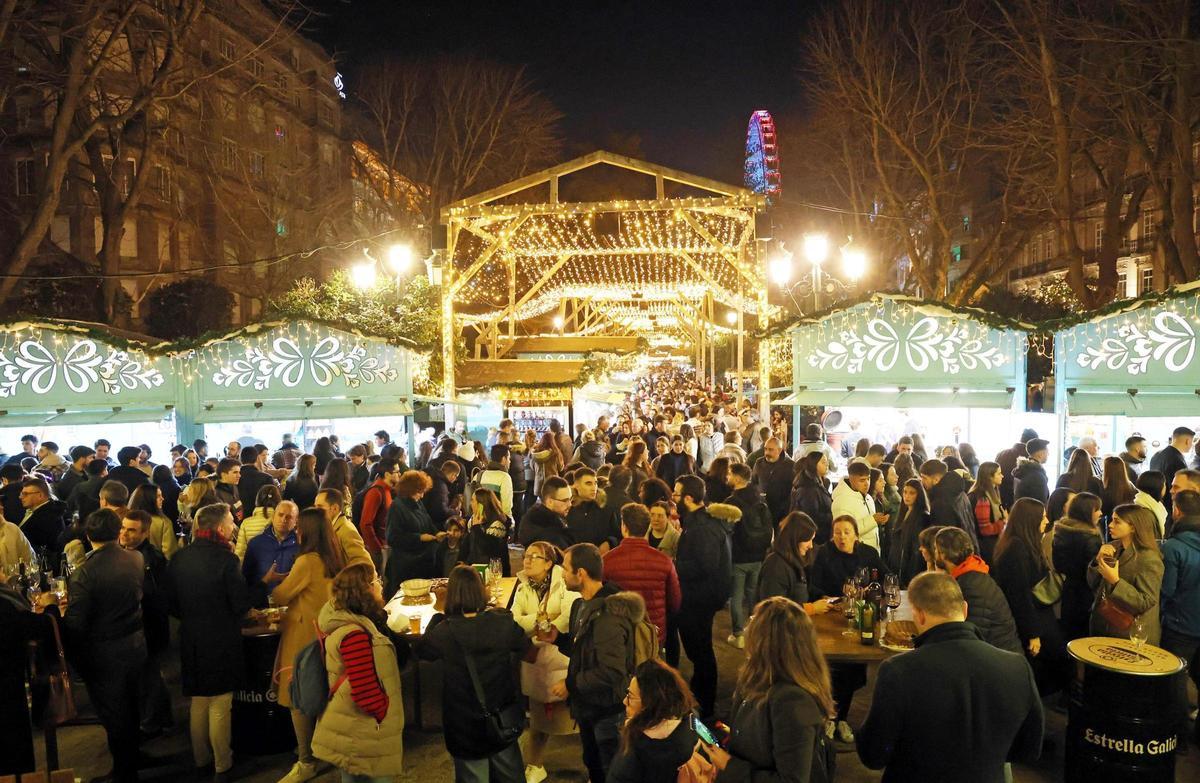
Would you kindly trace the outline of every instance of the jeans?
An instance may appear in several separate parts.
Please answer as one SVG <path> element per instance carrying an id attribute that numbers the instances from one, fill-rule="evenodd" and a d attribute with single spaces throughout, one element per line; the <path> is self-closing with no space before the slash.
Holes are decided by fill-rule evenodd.
<path id="1" fill-rule="evenodd" d="M 84 677 L 89 696 L 107 736 L 108 745 L 113 761 L 113 776 L 119 781 L 136 781 L 139 751 L 139 713 L 142 673 L 147 654 L 143 634 L 139 632 L 121 639 L 95 643 L 90 650 L 93 655 Z"/>
<path id="2" fill-rule="evenodd" d="M 231 735 L 231 724 L 232 692 L 209 697 L 197 696 L 191 697 L 189 712 L 190 731 L 194 762 L 197 767 L 205 767 L 211 760 L 214 765 L 214 771 L 219 773 L 228 771 L 232 766 Z"/>
<path id="3" fill-rule="evenodd" d="M 836 719 L 840 721 L 847 720 L 852 699 L 855 692 L 866 684 L 866 666 L 862 664 L 844 663 L 834 663 L 829 666 L 831 678 L 832 694 L 836 707 Z"/>
<path id="4" fill-rule="evenodd" d="M 525 779 L 524 764 L 520 749 L 519 742 L 513 742 L 509 747 L 482 759 L 467 759 L 453 758 L 455 773 L 455 783 L 524 783 Z M 344 783 L 350 783 L 343 777 Z"/>
<path id="5" fill-rule="evenodd" d="M 732 632 L 735 637 L 743 634 L 748 614 L 747 607 L 753 607 L 757 591 L 757 587 L 762 561 L 746 563 L 734 563 L 732 567 L 732 589 L 730 605 Z"/>
<path id="6" fill-rule="evenodd" d="M 1200 638 L 1181 634 L 1165 626 L 1161 633 L 1160 647 L 1182 658 L 1188 665 L 1187 673 L 1200 691 Z M 1180 741 L 1185 741 L 1189 708 L 1186 681 L 1183 675 L 1176 675 L 1176 695 L 1174 709 L 1178 712 L 1179 737 Z M 1196 740 L 1200 743 L 1200 721 L 1197 721 Z"/>
<path id="7" fill-rule="evenodd" d="M 693 675 L 690 682 L 692 692 L 696 699 L 702 718 L 708 718 L 713 715 L 715 704 L 718 674 L 712 639 L 713 620 L 718 607 L 691 606 L 685 605 L 677 616 L 677 625 L 682 646 L 693 666 Z"/>
<path id="8" fill-rule="evenodd" d="M 293 708 L 290 713 L 297 744 L 297 760 L 301 763 L 311 765 L 316 762 L 311 745 L 315 727 L 315 720 L 298 710 Z"/>
<path id="9" fill-rule="evenodd" d="M 149 653 L 145 664 L 142 677 L 141 726 L 148 733 L 168 728 L 173 724 L 171 699 L 161 673 L 161 662 L 165 655 L 163 651 Z"/>
<path id="10" fill-rule="evenodd" d="M 590 783 L 605 783 L 608 770 L 619 748 L 620 742 L 620 733 L 625 717 L 623 710 L 612 715 L 594 719 L 580 719 L 578 722 L 582 747 L 583 761 L 588 771 Z"/>

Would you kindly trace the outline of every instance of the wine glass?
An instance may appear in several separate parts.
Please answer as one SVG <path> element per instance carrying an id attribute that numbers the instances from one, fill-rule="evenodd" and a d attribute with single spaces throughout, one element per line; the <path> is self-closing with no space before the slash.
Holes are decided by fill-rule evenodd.
<path id="1" fill-rule="evenodd" d="M 490 558 L 488 566 L 488 572 L 489 582 L 494 584 L 500 579 L 502 578 L 502 564 L 500 558 Z"/>
<path id="2" fill-rule="evenodd" d="M 855 627 L 855 602 L 859 594 L 859 587 L 855 579 L 852 577 L 845 580 L 843 587 L 844 616 L 846 617 L 848 624 L 847 630 L 842 632 L 844 636 L 858 636 Z"/>
<path id="3" fill-rule="evenodd" d="M 1140 650 L 1147 640 L 1147 632 L 1143 620 L 1139 617 L 1134 619 L 1130 626 L 1129 633 L 1129 638 L 1134 643 L 1136 650 Z"/>

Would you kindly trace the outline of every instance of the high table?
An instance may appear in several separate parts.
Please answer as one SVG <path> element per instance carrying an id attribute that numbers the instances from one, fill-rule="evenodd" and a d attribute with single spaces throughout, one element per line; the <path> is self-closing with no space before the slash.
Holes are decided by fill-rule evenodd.
<path id="1" fill-rule="evenodd" d="M 399 593 L 385 606 L 388 616 L 388 626 L 394 631 L 407 637 L 414 643 L 422 637 L 432 617 L 444 609 L 445 591 L 435 591 L 433 603 L 417 605 L 406 605 L 402 603 L 403 595 Z M 413 688 L 414 714 L 412 724 L 419 730 L 424 730 L 422 710 L 421 661 L 414 653 L 409 664 L 413 673 Z M 506 609 L 511 607 L 517 584 L 517 577 L 502 577 L 499 581 L 500 586 L 499 595 L 495 605 Z M 420 620 L 420 632 L 412 633 L 410 627 L 411 616 L 418 616 Z"/>
<path id="2" fill-rule="evenodd" d="M 295 747 L 296 743 L 289 709 L 279 704 L 274 675 L 274 668 L 280 642 L 280 633 L 277 627 L 257 622 L 242 629 L 244 657 L 246 670 L 244 687 L 234 693 L 232 708 L 232 745 L 235 752 L 252 755 L 261 755 L 283 752 Z"/>
<path id="3" fill-rule="evenodd" d="M 816 631 L 819 648 L 829 662 L 860 663 L 877 663 L 898 653 L 879 645 L 883 634 L 879 634 L 876 644 L 868 647 L 860 643 L 857 631 L 852 637 L 842 634 L 850 628 L 849 623 L 843 612 L 844 600 L 825 614 L 810 616 Z M 912 620 L 912 611 L 907 596 L 907 591 L 901 591 L 901 605 L 891 613 L 895 620 Z"/>

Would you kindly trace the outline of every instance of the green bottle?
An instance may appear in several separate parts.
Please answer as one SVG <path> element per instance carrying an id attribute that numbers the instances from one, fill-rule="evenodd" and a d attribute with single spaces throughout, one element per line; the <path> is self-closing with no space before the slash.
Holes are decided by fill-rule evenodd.
<path id="1" fill-rule="evenodd" d="M 858 620 L 860 639 L 860 643 L 865 646 L 873 646 L 875 643 L 875 636 L 877 613 L 877 608 L 875 603 L 871 601 L 865 601 L 860 604 Z"/>

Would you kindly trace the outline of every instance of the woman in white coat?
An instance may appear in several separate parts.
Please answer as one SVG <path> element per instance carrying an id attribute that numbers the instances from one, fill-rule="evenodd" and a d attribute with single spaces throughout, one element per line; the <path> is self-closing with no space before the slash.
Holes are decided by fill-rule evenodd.
<path id="1" fill-rule="evenodd" d="M 549 694 L 550 686 L 566 678 L 568 660 L 555 645 L 536 643 L 537 660 L 521 664 L 522 691 L 530 700 L 530 724 L 523 754 L 526 764 L 526 783 L 536 783 L 546 779 L 547 773 L 543 765 L 544 751 L 550 735 L 563 735 L 575 733 L 577 729 L 565 701 L 553 700 Z M 531 543 L 525 553 L 512 606 L 513 618 L 529 637 L 535 636 L 539 623 L 552 625 L 561 633 L 568 633 L 571 607 L 580 594 L 566 589 L 561 566 L 555 564 L 562 559 L 559 550 L 551 544 L 539 541 Z"/>

